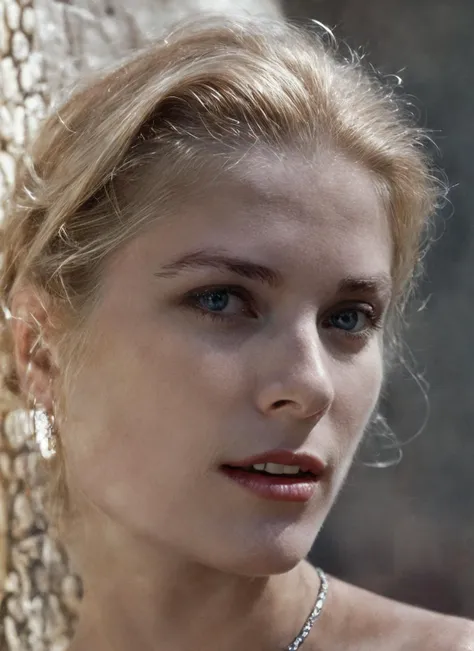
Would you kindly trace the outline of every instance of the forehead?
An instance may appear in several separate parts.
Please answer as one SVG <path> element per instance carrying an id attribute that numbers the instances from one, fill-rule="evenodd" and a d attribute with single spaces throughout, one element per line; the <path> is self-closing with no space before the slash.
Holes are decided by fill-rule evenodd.
<path id="1" fill-rule="evenodd" d="M 344 275 L 365 276 L 391 272 L 392 242 L 387 214 L 373 178 L 369 171 L 340 154 L 325 150 L 310 160 L 295 154 L 247 154 L 231 170 L 210 183 L 204 182 L 197 197 L 183 201 L 179 209 L 167 218 L 157 220 L 131 247 L 135 250 L 134 261 L 151 259 L 156 265 L 189 251 L 210 248 L 221 249 L 239 256 L 253 256 L 256 262 L 276 266 L 284 273 L 298 271 L 314 280 L 315 275 L 337 281 Z"/>
<path id="2" fill-rule="evenodd" d="M 233 172 L 236 183 L 234 191 L 229 190 L 228 199 L 231 195 L 243 208 L 252 206 L 260 213 L 265 213 L 276 223 L 281 220 L 297 225 L 321 239 L 331 238 L 338 234 L 343 234 L 342 242 L 346 244 L 358 238 L 381 248 L 391 248 L 391 236 L 387 212 L 374 176 L 363 166 L 351 160 L 343 154 L 325 148 L 310 159 L 293 154 L 259 156 L 254 158 L 250 157 Z M 247 215 L 252 216 L 252 209 Z"/>

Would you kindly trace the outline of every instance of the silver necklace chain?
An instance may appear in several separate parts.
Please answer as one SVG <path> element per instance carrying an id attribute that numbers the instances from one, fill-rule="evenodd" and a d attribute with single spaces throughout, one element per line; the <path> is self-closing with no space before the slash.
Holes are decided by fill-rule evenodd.
<path id="1" fill-rule="evenodd" d="M 327 596 L 328 588 L 328 581 L 326 576 L 322 569 L 316 568 L 318 574 L 320 579 L 320 586 L 314 607 L 304 624 L 300 632 L 290 645 L 284 651 L 297 651 L 303 643 L 309 634 L 312 628 L 314 623 L 321 613 Z"/>

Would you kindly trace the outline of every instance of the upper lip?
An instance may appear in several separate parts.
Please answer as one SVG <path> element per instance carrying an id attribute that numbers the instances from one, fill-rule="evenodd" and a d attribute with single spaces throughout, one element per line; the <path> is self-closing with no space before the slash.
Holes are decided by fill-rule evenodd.
<path id="1" fill-rule="evenodd" d="M 230 462 L 224 465 L 236 467 L 246 467 L 266 463 L 272 463 L 290 466 L 298 466 L 304 472 L 310 472 L 317 476 L 321 475 L 324 471 L 327 465 L 318 457 L 309 453 L 300 453 L 287 450 L 272 450 L 256 456 L 250 457 L 237 461 Z"/>

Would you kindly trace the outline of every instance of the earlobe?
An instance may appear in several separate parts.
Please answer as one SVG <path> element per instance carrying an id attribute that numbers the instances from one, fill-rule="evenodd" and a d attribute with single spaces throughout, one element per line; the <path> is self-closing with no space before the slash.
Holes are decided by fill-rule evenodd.
<path id="1" fill-rule="evenodd" d="M 43 304 L 33 289 L 26 289 L 18 292 L 13 298 L 11 310 L 11 324 L 13 341 L 15 365 L 20 387 L 28 402 L 34 402 L 48 410 L 52 407 L 53 399 L 51 392 L 51 388 L 53 373 L 53 364 L 51 352 L 46 340 L 48 329 L 48 314 Z"/>

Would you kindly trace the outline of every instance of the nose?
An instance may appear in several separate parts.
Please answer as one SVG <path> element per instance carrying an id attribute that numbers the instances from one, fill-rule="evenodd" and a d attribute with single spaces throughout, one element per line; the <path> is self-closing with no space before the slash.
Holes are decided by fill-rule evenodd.
<path id="1" fill-rule="evenodd" d="M 263 362 L 259 372 L 259 389 L 257 393 L 258 410 L 267 415 L 280 415 L 303 420 L 320 418 L 329 410 L 334 398 L 334 387 L 330 372 L 327 354 L 317 334 L 317 330 L 314 326 L 306 331 L 280 337 L 274 337 L 268 351 L 268 363 Z"/>

